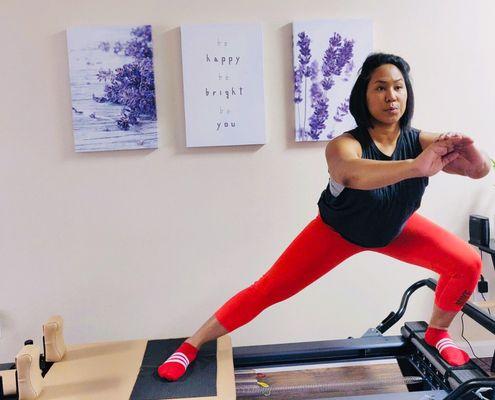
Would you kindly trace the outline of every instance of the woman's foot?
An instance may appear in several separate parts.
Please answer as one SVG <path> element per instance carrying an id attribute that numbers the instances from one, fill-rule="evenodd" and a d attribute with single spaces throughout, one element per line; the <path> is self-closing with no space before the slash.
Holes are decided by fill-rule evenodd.
<path id="1" fill-rule="evenodd" d="M 158 369 L 159 376 L 170 381 L 175 381 L 182 377 L 188 368 L 189 364 L 195 360 L 198 352 L 198 349 L 189 343 L 188 342 L 184 342 Z"/>
<path id="2" fill-rule="evenodd" d="M 438 350 L 441 357 L 448 363 L 453 366 L 460 366 L 466 364 L 470 359 L 469 355 L 458 347 L 452 340 L 449 335 L 447 329 L 438 329 L 429 326 L 425 334 L 425 342 L 434 347 Z"/>

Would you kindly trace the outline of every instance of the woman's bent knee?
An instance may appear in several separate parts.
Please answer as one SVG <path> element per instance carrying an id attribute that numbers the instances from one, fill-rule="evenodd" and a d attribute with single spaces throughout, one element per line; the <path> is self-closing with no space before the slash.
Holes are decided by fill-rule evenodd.
<path id="1" fill-rule="evenodd" d="M 476 254 L 475 256 L 474 254 L 464 266 L 462 271 L 465 276 L 477 282 L 481 274 L 482 268 L 482 261 L 480 256 Z"/>

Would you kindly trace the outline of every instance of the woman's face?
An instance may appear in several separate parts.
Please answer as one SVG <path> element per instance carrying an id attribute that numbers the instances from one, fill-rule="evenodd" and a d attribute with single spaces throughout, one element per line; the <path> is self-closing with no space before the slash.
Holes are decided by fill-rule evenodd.
<path id="1" fill-rule="evenodd" d="M 374 70 L 369 81 L 366 94 L 367 104 L 368 109 L 375 123 L 377 122 L 388 125 L 398 123 L 406 109 L 407 91 L 402 73 L 394 64 L 384 64 Z"/>

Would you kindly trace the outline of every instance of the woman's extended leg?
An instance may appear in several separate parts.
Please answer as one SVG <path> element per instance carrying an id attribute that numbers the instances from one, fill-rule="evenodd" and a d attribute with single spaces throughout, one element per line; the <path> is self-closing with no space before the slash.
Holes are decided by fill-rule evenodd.
<path id="1" fill-rule="evenodd" d="M 284 300 L 294 295 L 352 255 L 365 249 L 345 240 L 335 231 L 323 222 L 319 216 L 312 221 L 305 228 L 294 240 L 270 269 L 258 280 L 250 286 L 238 293 L 228 301 L 190 338 L 159 368 L 159 375 L 170 380 L 175 380 L 184 374 L 189 364 L 196 356 L 197 349 L 205 342 L 216 338 L 234 330 L 250 321 L 266 308 L 276 303 Z"/>
<path id="2" fill-rule="evenodd" d="M 440 276 L 435 294 L 434 310 L 425 337 L 427 343 L 437 348 L 443 358 L 452 365 L 461 365 L 469 360 L 468 355 L 457 347 L 450 338 L 447 331 L 454 317 L 462 308 L 472 294 L 480 275 L 481 269 L 481 258 L 468 243 L 418 214 L 413 214 L 406 224 L 401 234 L 388 246 L 374 250 L 412 264 L 418 265 L 437 272 Z"/>

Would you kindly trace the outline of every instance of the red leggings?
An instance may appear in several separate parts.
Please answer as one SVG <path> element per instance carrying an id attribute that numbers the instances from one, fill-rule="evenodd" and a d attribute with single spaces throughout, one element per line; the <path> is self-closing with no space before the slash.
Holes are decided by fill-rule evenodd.
<path id="1" fill-rule="evenodd" d="M 406 224 L 401 234 L 385 247 L 375 248 L 368 248 L 353 244 L 344 239 L 334 230 L 322 221 L 320 215 L 311 221 L 289 246 L 271 268 L 257 281 L 237 294 L 224 304 L 215 314 L 221 325 L 230 332 L 249 322 L 265 309 L 294 295 L 351 256 L 362 251 L 374 251 L 393 257 L 402 261 L 427 268 L 440 274 L 435 296 L 435 305 L 446 311 L 459 311 L 473 292 L 481 271 L 481 258 L 474 249 L 463 240 L 418 214 L 413 214 Z"/>

